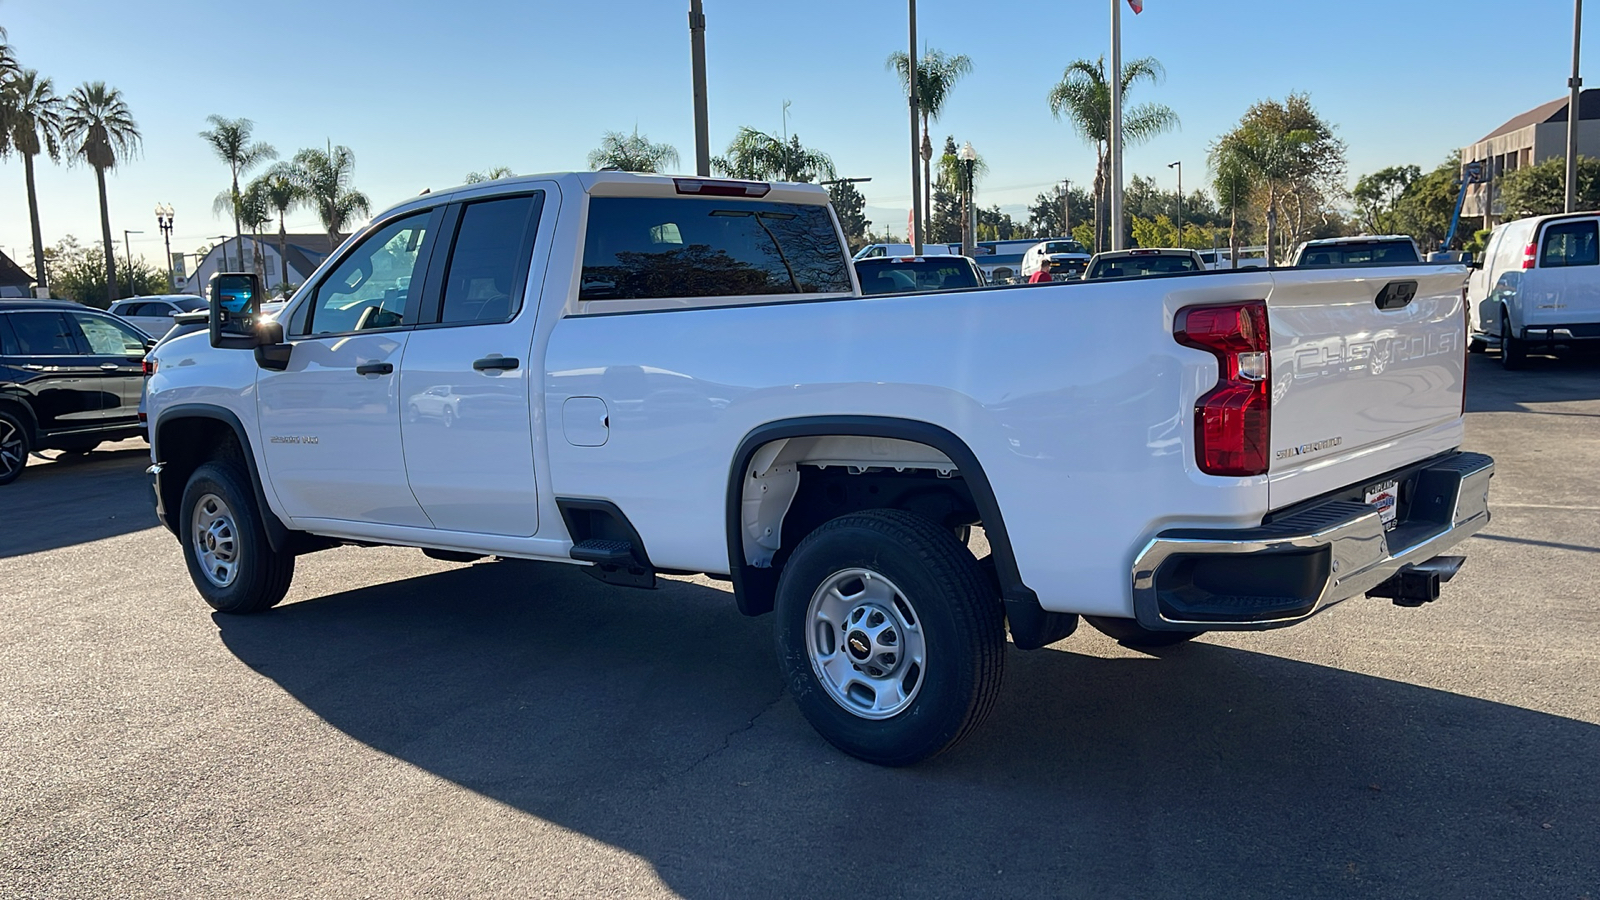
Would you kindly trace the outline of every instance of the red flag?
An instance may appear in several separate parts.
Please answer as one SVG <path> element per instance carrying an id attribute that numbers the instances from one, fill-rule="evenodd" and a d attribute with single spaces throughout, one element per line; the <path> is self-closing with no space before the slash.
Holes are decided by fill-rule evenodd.
<path id="1" fill-rule="evenodd" d="M 1136 14 L 1142 13 L 1144 6 L 1143 0 L 1128 0 L 1129 5 L 1133 12 Z"/>

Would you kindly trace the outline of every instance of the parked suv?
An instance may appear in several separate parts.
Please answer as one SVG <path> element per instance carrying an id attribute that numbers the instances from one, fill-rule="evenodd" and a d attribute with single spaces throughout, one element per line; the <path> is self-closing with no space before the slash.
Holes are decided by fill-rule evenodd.
<path id="1" fill-rule="evenodd" d="M 159 295 L 138 297 L 118 301 L 109 308 L 110 313 L 123 319 L 151 337 L 159 339 L 166 335 L 174 326 L 174 318 L 178 315 L 206 310 L 207 304 L 203 297 L 188 295 Z"/>
<path id="2" fill-rule="evenodd" d="M 0 301 L 0 486 L 22 475 L 29 453 L 45 448 L 73 453 L 87 453 L 103 442 L 141 435 L 137 413 L 144 385 L 144 358 L 150 341 L 143 333 L 114 316 L 69 301 Z"/>

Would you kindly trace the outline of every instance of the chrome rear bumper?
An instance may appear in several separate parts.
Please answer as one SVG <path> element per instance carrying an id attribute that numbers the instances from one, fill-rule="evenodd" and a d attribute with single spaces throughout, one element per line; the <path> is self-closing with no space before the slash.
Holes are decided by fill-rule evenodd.
<path id="1" fill-rule="evenodd" d="M 1329 500 L 1254 528 L 1232 530 L 1180 529 L 1159 533 L 1139 554 L 1131 571 L 1135 612 L 1140 625 L 1153 630 L 1254 630 L 1287 626 L 1306 619 L 1322 606 L 1367 592 L 1404 568 L 1439 556 L 1481 529 L 1489 521 L 1488 490 L 1495 466 L 1490 456 L 1457 452 L 1404 475 L 1409 495 L 1395 529 L 1386 532 L 1376 507 L 1346 499 Z"/>

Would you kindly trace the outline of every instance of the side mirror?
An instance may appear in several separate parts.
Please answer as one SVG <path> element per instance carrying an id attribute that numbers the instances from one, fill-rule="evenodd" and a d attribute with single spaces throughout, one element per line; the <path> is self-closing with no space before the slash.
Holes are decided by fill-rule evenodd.
<path id="1" fill-rule="evenodd" d="M 211 278 L 208 289 L 210 342 L 214 348 L 252 349 L 259 345 L 255 327 L 262 293 L 259 277 L 253 273 L 218 273 Z"/>

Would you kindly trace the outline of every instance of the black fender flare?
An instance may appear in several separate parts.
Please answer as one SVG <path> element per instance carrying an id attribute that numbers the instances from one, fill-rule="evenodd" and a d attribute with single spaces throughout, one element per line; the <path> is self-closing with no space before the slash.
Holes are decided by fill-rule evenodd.
<path id="1" fill-rule="evenodd" d="M 1076 616 L 1047 612 L 1040 605 L 1036 594 L 1022 580 L 998 500 L 977 457 L 961 438 L 941 426 L 922 421 L 892 417 L 842 415 L 795 418 L 768 422 L 750 431 L 739 444 L 730 466 L 725 515 L 731 580 L 740 612 L 755 616 L 771 611 L 776 591 L 777 571 L 751 566 L 745 561 L 741 523 L 741 506 L 744 476 L 758 448 L 780 439 L 834 435 L 897 439 L 928 445 L 953 460 L 973 497 L 990 544 L 993 561 L 1014 642 L 1020 649 L 1036 649 L 1068 635 L 1076 624 Z"/>
<path id="2" fill-rule="evenodd" d="M 203 403 L 182 403 L 164 409 L 149 426 L 148 435 L 153 459 L 158 465 L 164 463 L 160 441 L 162 428 L 176 420 L 199 418 L 220 421 L 232 429 L 241 449 L 269 544 L 275 552 L 288 552 L 291 548 L 291 531 L 277 516 L 266 500 L 263 483 L 251 443 L 242 422 L 234 412 L 219 405 Z M 155 495 L 159 513 L 162 500 L 159 471 L 156 475 Z M 176 523 L 163 514 L 162 519 L 176 533 Z"/>

